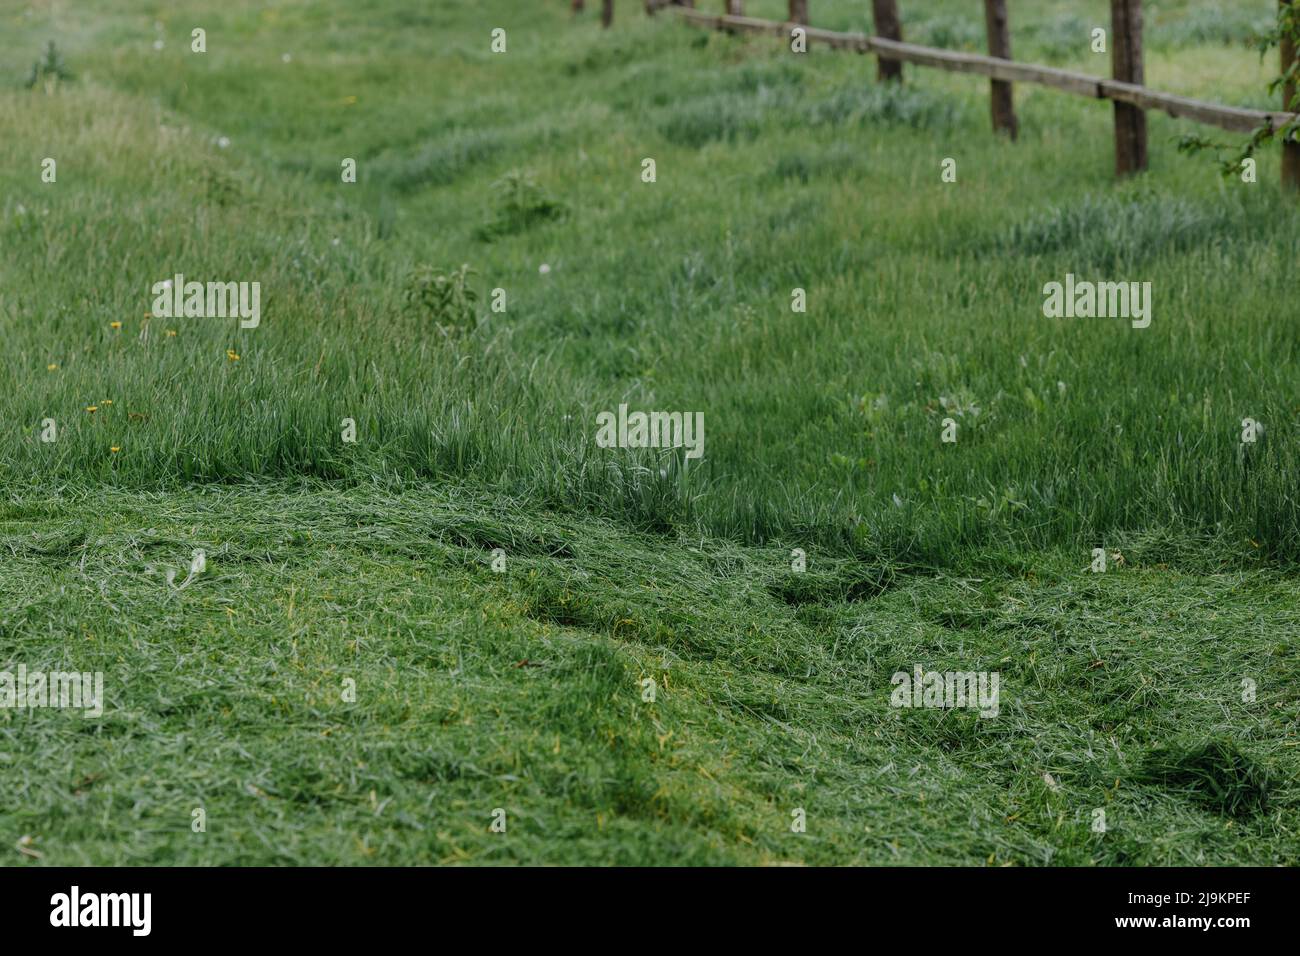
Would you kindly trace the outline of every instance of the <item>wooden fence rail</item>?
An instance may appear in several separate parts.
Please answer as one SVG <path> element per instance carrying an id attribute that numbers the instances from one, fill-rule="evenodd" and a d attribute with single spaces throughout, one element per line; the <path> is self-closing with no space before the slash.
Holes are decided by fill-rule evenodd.
<path id="1" fill-rule="evenodd" d="M 757 33 L 789 38 L 796 27 L 804 31 L 808 43 L 876 55 L 880 79 L 900 80 L 902 63 L 990 77 L 993 127 L 1015 139 L 1018 127 L 1012 100 L 1012 83 L 1030 83 L 1089 98 L 1113 101 L 1115 112 L 1117 174 L 1126 175 L 1147 168 L 1146 110 L 1159 110 L 1177 117 L 1239 133 L 1249 133 L 1264 127 L 1277 130 L 1296 119 L 1294 112 L 1237 108 L 1153 90 L 1143 85 L 1141 0 L 1111 0 L 1111 45 L 1113 78 L 1098 77 L 1080 72 L 1012 61 L 1005 0 L 984 0 L 990 56 L 911 44 L 902 40 L 896 0 L 872 0 L 876 35 L 832 31 L 805 25 L 808 8 L 807 0 L 789 0 L 790 21 L 769 21 L 729 13 L 718 15 L 696 10 L 690 1 L 646 0 L 646 10 L 668 9 L 693 25 L 736 33 Z M 1300 145 L 1284 143 L 1283 183 L 1300 186 Z M 742 9 L 741 0 L 723 0 L 718 4 L 726 11 Z M 1285 43 L 1281 51 L 1284 67 L 1296 53 Z M 1284 106 L 1292 101 L 1284 95 Z"/>

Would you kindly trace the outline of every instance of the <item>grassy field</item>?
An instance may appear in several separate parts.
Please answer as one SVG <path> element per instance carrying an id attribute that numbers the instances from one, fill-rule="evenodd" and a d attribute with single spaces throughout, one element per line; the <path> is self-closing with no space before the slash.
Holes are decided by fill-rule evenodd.
<path id="1" fill-rule="evenodd" d="M 172 3 L 0 3 L 0 372 L 11 387 L 0 391 L 0 666 L 104 672 L 105 715 L 1 709 L 0 863 L 917 863 L 1087 865 L 1297 863 L 1300 653 L 1300 365 L 1291 273 L 1300 256 L 1300 218 L 1268 149 L 1252 185 L 1174 147 L 1195 126 L 1150 114 L 1151 172 L 1115 183 L 1109 105 L 1018 86 L 1019 143 L 990 133 L 985 81 L 908 68 L 902 88 L 879 86 L 871 59 L 700 32 L 620 1 L 613 31 L 561 3 Z M 1173 92 L 1263 108 L 1275 63 L 1249 48 L 1274 4 L 1171 0 L 1147 12 L 1147 83 Z M 1012 10 L 1016 58 L 1107 73 L 1087 42 L 1108 4 L 1034 0 Z M 595 416 L 619 406 L 704 413 L 705 455 L 597 447 Z M 1153 323 L 1044 318 L 1042 286 L 1065 277 L 1152 282 Z M 891 675 L 915 667 L 1001 674 L 1000 714 L 890 707 Z M 261 282 L 262 322 L 153 316 L 151 286 L 178 273 L 197 280 Z M 902 0 L 905 37 L 939 46 L 982 48 L 979 5 L 948 0 Z M 430 278 L 465 266 L 473 318 L 431 302 Z M 811 0 L 815 25 L 867 30 L 865 3 Z M 53 39 L 71 76 L 24 85 L 32 63 Z M 779 17 L 779 0 L 749 0 L 752 15 Z M 1094 547 L 1111 554 L 1106 574 L 1088 572 Z M 1258 442 L 1241 442 L 1243 418 L 1264 424 Z M 208 564 L 182 588 L 194 548 Z M 206 29 L 207 52 L 190 52 L 192 28 Z"/>

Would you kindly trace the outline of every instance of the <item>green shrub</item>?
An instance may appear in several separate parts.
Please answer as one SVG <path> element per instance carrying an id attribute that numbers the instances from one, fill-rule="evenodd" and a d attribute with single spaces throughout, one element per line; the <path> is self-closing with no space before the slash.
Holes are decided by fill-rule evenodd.
<path id="1" fill-rule="evenodd" d="M 468 282 L 474 271 L 466 264 L 462 264 L 461 268 L 445 273 L 426 265 L 417 266 L 408 277 L 404 293 L 404 299 L 408 312 L 419 318 L 430 320 L 446 334 L 474 329 L 478 320 L 476 308 L 477 294 Z"/>
<path id="2" fill-rule="evenodd" d="M 41 85 L 47 93 L 52 92 L 60 81 L 70 81 L 73 77 L 55 43 L 50 40 L 44 54 L 33 63 L 29 76 L 26 82 L 26 88 L 31 89 Z"/>
<path id="3" fill-rule="evenodd" d="M 523 171 L 511 171 L 494 184 L 497 196 L 497 207 L 492 219 L 476 231 L 476 236 L 483 241 L 490 242 L 498 238 L 519 233 L 539 223 L 563 218 L 566 210 L 562 203 L 548 196 L 530 173 Z"/>

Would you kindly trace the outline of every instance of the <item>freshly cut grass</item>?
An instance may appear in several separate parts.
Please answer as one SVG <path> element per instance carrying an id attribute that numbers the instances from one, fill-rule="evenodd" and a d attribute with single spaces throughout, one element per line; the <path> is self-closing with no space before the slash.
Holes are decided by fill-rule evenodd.
<path id="1" fill-rule="evenodd" d="M 1263 812 L 1267 807 L 1270 783 L 1267 771 L 1229 742 L 1214 740 L 1195 744 L 1155 749 L 1148 757 L 1143 768 L 1143 780 L 1170 788 L 1184 786 L 1199 800 L 1220 812 L 1236 815 L 1246 815 Z"/>
<path id="2" fill-rule="evenodd" d="M 1278 573 L 1188 574 L 1131 559 L 1101 576 L 1066 556 L 1038 555 L 1033 572 L 967 577 L 909 568 L 855 593 L 856 564 L 813 551 L 799 592 L 784 549 L 630 534 L 607 522 L 550 513 L 461 485 L 409 493 L 273 486 L 12 499 L 0 514 L 0 668 L 103 670 L 106 712 L 99 720 L 60 710 L 0 711 L 0 864 L 815 863 L 1057 865 L 1294 864 L 1299 860 L 1295 675 L 1300 646 L 1300 586 Z M 891 675 L 927 669 L 1000 672 L 1000 714 L 891 708 Z M 194 547 L 207 550 L 207 568 L 180 590 Z M 506 834 L 489 830 L 495 808 L 507 812 Z M 791 832 L 793 809 L 807 812 L 807 833 Z M 206 833 L 191 830 L 197 808 L 206 810 Z M 1256 681 L 1256 699 L 1243 701 L 1242 679 Z M 505 550 L 504 571 L 492 570 L 493 548 Z M 1100 807 L 1108 830 L 1092 830 Z"/>

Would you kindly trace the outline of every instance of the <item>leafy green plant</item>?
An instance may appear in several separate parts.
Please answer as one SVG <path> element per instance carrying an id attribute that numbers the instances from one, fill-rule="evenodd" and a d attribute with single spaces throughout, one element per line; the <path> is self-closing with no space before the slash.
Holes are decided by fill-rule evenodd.
<path id="1" fill-rule="evenodd" d="M 73 74 L 67 67 L 63 57 L 52 39 L 48 44 L 44 53 L 33 63 L 25 88 L 32 89 L 41 84 L 47 93 L 51 93 L 61 81 L 65 82 L 73 79 Z"/>
<path id="2" fill-rule="evenodd" d="M 476 236 L 483 241 L 490 242 L 498 238 L 519 233 L 539 223 L 563 218 L 567 210 L 563 204 L 547 195 L 530 172 L 516 170 L 508 173 L 494 184 L 497 198 L 497 207 L 491 220 L 476 231 Z"/>
<path id="3" fill-rule="evenodd" d="M 1236 144 L 1212 140 L 1193 133 L 1179 137 L 1177 147 L 1180 153 L 1193 154 L 1209 149 L 1221 152 L 1225 150 L 1230 151 L 1228 158 L 1218 158 L 1221 173 L 1226 177 L 1240 173 L 1245 160 L 1253 157 L 1261 145 L 1275 141 L 1294 142 L 1300 132 L 1300 117 L 1275 128 L 1270 124 L 1256 128 L 1244 143 Z M 1279 5 L 1275 27 L 1256 38 L 1256 45 L 1262 61 L 1269 51 L 1288 40 L 1294 49 L 1300 49 L 1300 5 Z M 1295 58 L 1281 73 L 1270 80 L 1267 91 L 1272 95 L 1289 86 L 1295 91 L 1300 74 L 1300 58 Z M 1283 105 L 1285 110 L 1295 112 L 1300 108 L 1300 93 L 1293 91 Z"/>
<path id="4" fill-rule="evenodd" d="M 404 301 L 408 312 L 422 318 L 432 320 L 445 334 L 472 330 L 477 324 L 478 318 L 476 308 L 477 294 L 470 284 L 470 277 L 475 274 L 468 264 L 462 264 L 458 269 L 443 273 L 426 264 L 415 268 L 408 277 L 404 293 Z"/>
<path id="5" fill-rule="evenodd" d="M 240 200 L 240 188 L 236 179 L 223 169 L 213 165 L 204 168 L 201 178 L 206 195 L 209 201 L 222 208 L 229 207 Z"/>

